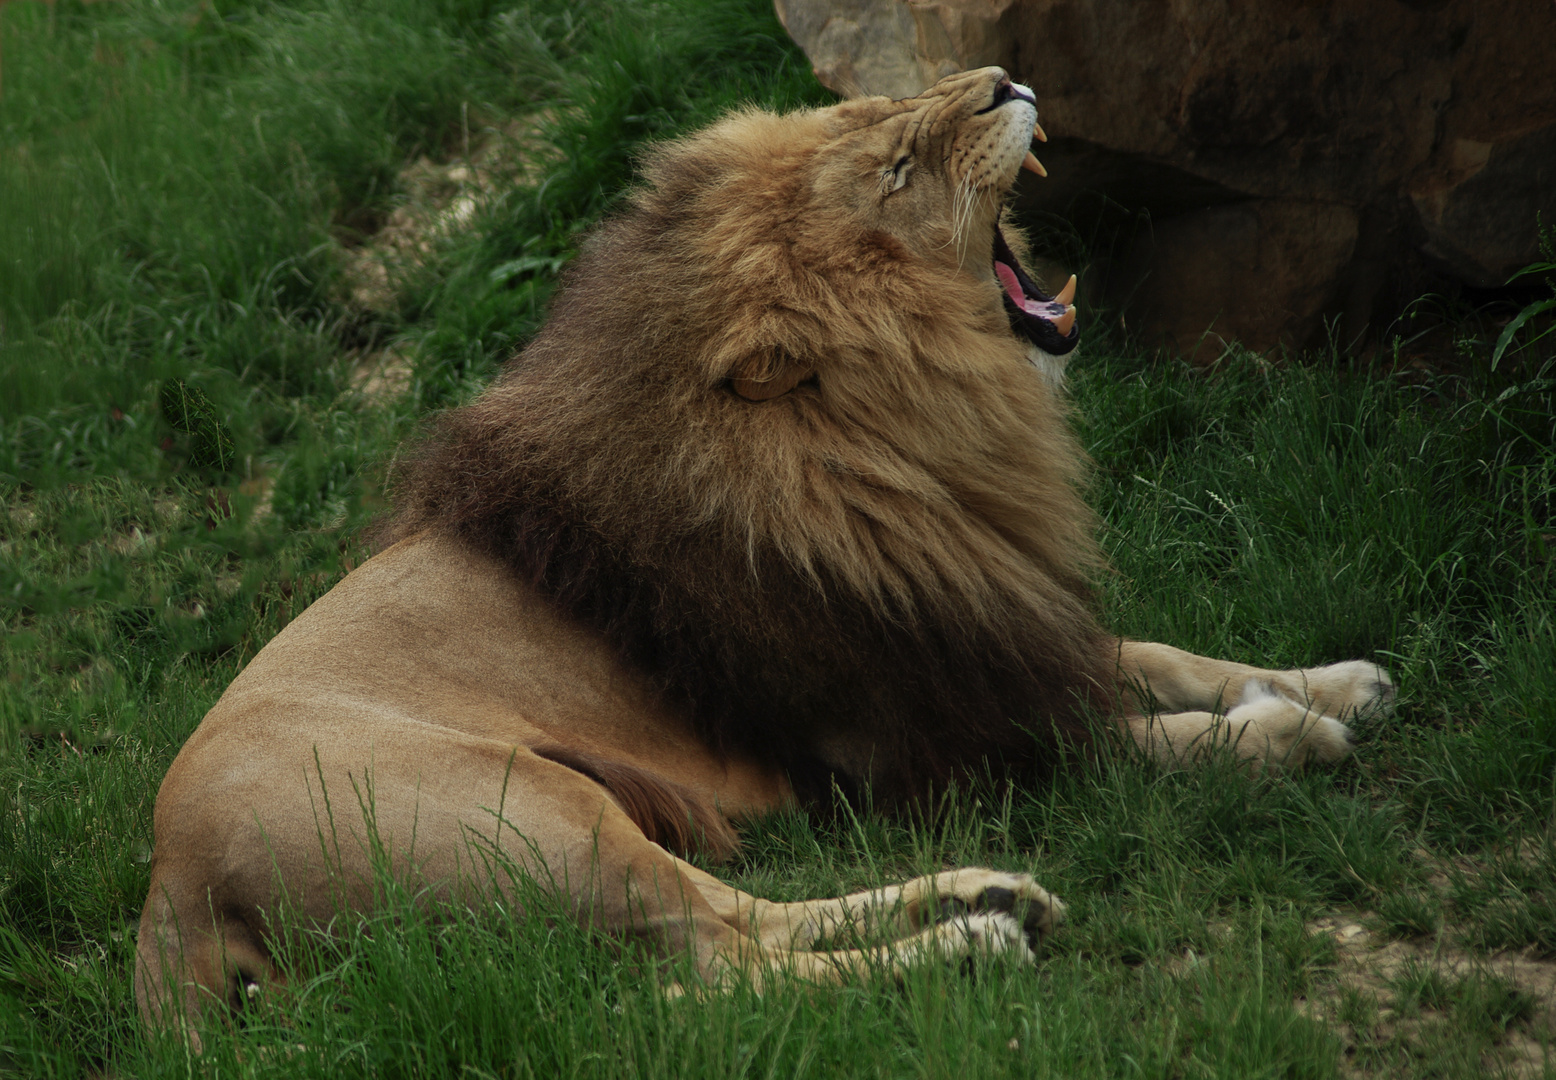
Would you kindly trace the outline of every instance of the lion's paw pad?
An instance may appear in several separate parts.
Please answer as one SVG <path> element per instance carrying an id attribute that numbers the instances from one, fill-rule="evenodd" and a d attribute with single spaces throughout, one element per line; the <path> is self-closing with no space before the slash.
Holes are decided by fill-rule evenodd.
<path id="1" fill-rule="evenodd" d="M 957 883 L 962 894 L 942 896 L 939 900 L 937 922 L 972 914 L 995 914 L 1006 916 L 1022 929 L 1026 946 L 1034 952 L 1038 949 L 1042 938 L 1052 933 L 1063 918 L 1064 905 L 1028 876 L 986 871 L 977 876 L 960 878 Z"/>

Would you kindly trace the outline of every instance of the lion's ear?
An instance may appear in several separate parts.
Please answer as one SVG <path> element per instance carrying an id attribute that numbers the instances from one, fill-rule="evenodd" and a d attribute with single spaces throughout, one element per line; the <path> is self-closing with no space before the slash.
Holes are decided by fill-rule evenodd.
<path id="1" fill-rule="evenodd" d="M 730 386 L 737 395 L 751 401 L 765 401 L 785 394 L 816 373 L 811 366 L 777 349 L 759 351 L 743 358 L 732 366 L 729 373 Z"/>

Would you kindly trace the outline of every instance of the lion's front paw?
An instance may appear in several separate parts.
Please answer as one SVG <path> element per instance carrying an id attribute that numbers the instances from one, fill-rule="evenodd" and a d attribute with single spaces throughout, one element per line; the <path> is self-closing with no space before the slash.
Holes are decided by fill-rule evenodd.
<path id="1" fill-rule="evenodd" d="M 941 876 L 938 915 L 943 920 L 971 913 L 989 913 L 1007 916 L 1020 926 L 1029 948 L 1036 952 L 1042 939 L 1052 933 L 1064 918 L 1064 904 L 1044 889 L 1029 875 L 974 868 L 968 868 Z"/>
<path id="2" fill-rule="evenodd" d="M 1356 660 L 1293 672 L 1298 686 L 1298 700 L 1311 704 L 1315 710 L 1325 715 L 1347 719 L 1359 714 L 1392 715 L 1396 692 L 1392 678 L 1383 668 L 1371 662 Z"/>
<path id="3" fill-rule="evenodd" d="M 1244 688 L 1242 701 L 1225 715 L 1225 736 L 1238 756 L 1259 768 L 1268 767 L 1299 768 L 1310 762 L 1335 763 L 1349 755 L 1356 741 L 1352 731 L 1344 723 L 1320 712 L 1316 705 L 1302 705 L 1287 696 L 1272 682 L 1250 681 Z"/>

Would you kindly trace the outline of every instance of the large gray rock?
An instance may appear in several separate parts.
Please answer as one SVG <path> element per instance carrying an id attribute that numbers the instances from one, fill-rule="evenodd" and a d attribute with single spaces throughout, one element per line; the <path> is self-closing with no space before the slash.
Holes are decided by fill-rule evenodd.
<path id="1" fill-rule="evenodd" d="M 1254 348 L 1313 344 L 1330 327 L 1348 344 L 1389 318 L 1429 274 L 1445 274 L 1475 288 L 1494 287 L 1536 256 L 1536 218 L 1556 225 L 1556 3 L 1544 0 L 1316 0 L 1282 5 L 1229 0 L 927 0 L 776 0 L 779 16 L 828 86 L 840 93 L 912 94 L 950 71 L 998 63 L 1035 89 L 1050 144 L 1040 153 L 1051 179 L 1025 181 L 1025 206 L 1105 227 L 1118 237 L 1098 283 L 1148 333 L 1191 353 L 1234 336 Z"/>

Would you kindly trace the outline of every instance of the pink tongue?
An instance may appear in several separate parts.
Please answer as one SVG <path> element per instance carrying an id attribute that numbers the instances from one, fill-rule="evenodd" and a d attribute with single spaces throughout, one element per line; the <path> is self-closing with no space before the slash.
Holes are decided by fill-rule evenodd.
<path id="1" fill-rule="evenodd" d="M 1027 314 L 1042 317 L 1049 317 L 1048 305 L 1038 300 L 1029 299 L 1025 294 L 1013 269 L 1003 262 L 996 261 L 994 265 L 996 273 L 1012 301 Z"/>

